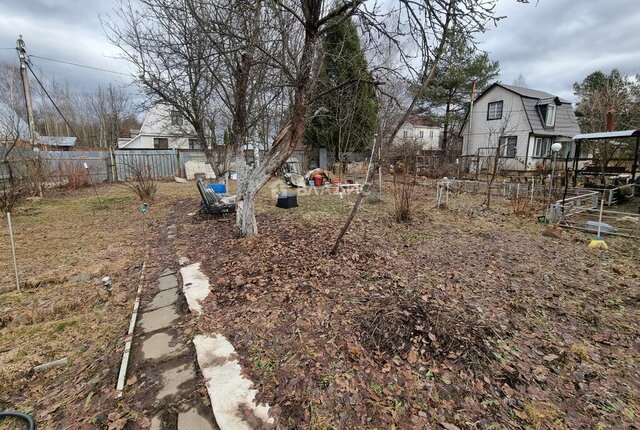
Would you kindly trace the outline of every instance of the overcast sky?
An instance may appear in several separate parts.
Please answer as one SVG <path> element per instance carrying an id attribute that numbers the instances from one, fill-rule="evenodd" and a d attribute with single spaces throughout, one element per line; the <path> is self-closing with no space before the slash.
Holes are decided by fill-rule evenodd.
<path id="1" fill-rule="evenodd" d="M 501 68 L 501 81 L 510 84 L 522 73 L 529 87 L 545 91 L 573 100 L 572 84 L 598 69 L 608 72 L 616 67 L 624 74 L 640 73 L 640 32 L 638 28 L 640 21 L 640 10 L 638 0 L 542 0 L 536 5 L 534 0 L 529 4 L 518 3 L 514 0 L 500 0 L 496 9 L 497 15 L 507 17 L 481 37 L 481 48 L 489 52 L 492 59 L 499 60 Z M 113 4 L 107 0 L 0 0 L 0 61 L 18 62 L 14 48 L 17 35 L 22 34 L 30 54 L 128 73 L 128 64 L 113 58 L 117 52 L 105 38 L 99 17 L 111 12 Z M 85 89 L 112 82 L 128 82 L 124 76 L 49 62 L 41 59 L 33 58 L 33 62 L 47 79 L 54 77 Z"/>

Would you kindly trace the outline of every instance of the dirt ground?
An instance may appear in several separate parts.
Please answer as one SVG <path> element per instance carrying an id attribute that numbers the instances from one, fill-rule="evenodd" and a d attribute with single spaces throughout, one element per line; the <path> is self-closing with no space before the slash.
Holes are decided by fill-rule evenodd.
<path id="1" fill-rule="evenodd" d="M 392 198 L 386 194 L 384 203 L 364 205 L 337 256 L 327 254 L 350 207 L 336 196 L 299 196 L 299 208 L 288 210 L 277 209 L 267 187 L 263 193 L 258 217 L 260 237 L 241 240 L 232 238 L 232 219 L 194 220 L 185 213 L 179 223 L 183 241 L 180 252 L 203 264 L 213 283 L 206 316 L 198 326 L 202 332 L 223 332 L 235 344 L 245 368 L 259 387 L 261 399 L 271 404 L 280 427 L 293 429 L 414 428 L 477 429 L 558 429 L 637 428 L 640 424 L 640 382 L 637 361 L 640 345 L 639 241 L 606 236 L 610 251 L 588 249 L 592 235 L 571 230 L 546 237 L 534 216 L 516 217 L 507 201 L 496 197 L 493 211 L 481 211 L 482 196 L 453 195 L 448 209 L 433 209 L 435 191 L 430 190 L 410 224 L 397 224 L 392 217 Z"/>
<path id="2" fill-rule="evenodd" d="M 46 199 L 36 199 L 14 210 L 13 221 L 22 291 L 16 291 L 6 220 L 0 232 L 0 308 L 0 409 L 17 409 L 32 414 L 37 420 L 39 428 L 50 429 L 104 428 L 127 410 L 119 407 L 115 398 L 115 385 L 135 293 L 140 277 L 142 264 L 146 254 L 145 247 L 156 244 L 156 234 L 181 195 L 191 195 L 195 188 L 189 184 L 159 183 L 157 199 L 143 218 L 136 197 L 124 188 L 115 186 L 98 186 L 99 201 L 93 189 L 53 192 Z M 66 366 L 35 375 L 32 366 L 67 357 L 70 363 Z M 114 292 L 109 296 L 100 283 L 102 276 L 111 276 Z M 118 417 L 108 416 L 118 408 Z"/>
<path id="3" fill-rule="evenodd" d="M 260 237 L 240 240 L 232 237 L 233 218 L 205 219 L 189 215 L 200 205 L 192 184 L 160 184 L 158 200 L 151 207 L 145 227 L 135 198 L 122 188 L 101 187 L 102 206 L 90 189 L 61 194 L 20 207 L 13 216 L 23 290 L 0 293 L 0 408 L 10 407 L 33 413 L 45 429 L 107 428 L 114 419 L 136 422 L 137 408 L 117 401 L 113 390 L 145 244 L 154 249 L 153 255 L 183 255 L 202 262 L 213 284 L 204 319 L 191 321 L 194 331 L 225 333 L 236 346 L 243 365 L 260 390 L 260 398 L 270 403 L 280 428 L 338 429 L 367 428 L 554 429 L 637 428 L 640 423 L 638 370 L 640 285 L 638 266 L 640 247 L 637 240 L 606 236 L 610 251 L 589 250 L 590 234 L 573 231 L 546 237 L 534 216 L 515 217 L 508 202 L 496 197 L 493 211 L 481 211 L 481 196 L 453 195 L 448 209 L 433 209 L 435 190 L 429 189 L 410 224 L 395 223 L 391 196 L 383 195 L 384 203 L 363 205 L 337 256 L 327 254 L 355 198 L 332 196 L 300 196 L 298 209 L 279 210 L 268 186 L 260 196 L 258 220 Z M 31 366 L 66 356 L 71 360 L 69 366 L 35 375 Z M 10 257 L 0 259 L 0 289 L 10 289 L 14 278 Z M 167 245 L 160 233 L 168 221 L 179 226 L 170 254 L 157 251 Z M 114 294 L 108 298 L 98 280 L 107 273 L 114 281 Z M 10 256 L 6 230 L 0 234 L 0 255 Z M 150 262 L 150 277 L 167 262 Z"/>

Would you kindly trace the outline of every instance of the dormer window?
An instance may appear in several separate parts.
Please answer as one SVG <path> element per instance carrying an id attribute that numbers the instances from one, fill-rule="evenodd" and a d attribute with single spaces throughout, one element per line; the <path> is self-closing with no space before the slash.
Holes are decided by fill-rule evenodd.
<path id="1" fill-rule="evenodd" d="M 556 107 L 555 105 L 548 105 L 546 111 L 545 122 L 545 126 L 552 127 L 555 125 Z"/>
<path id="2" fill-rule="evenodd" d="M 543 99 L 538 102 L 538 108 L 540 115 L 540 117 L 545 127 L 555 127 L 556 111 L 556 105 L 555 100 L 551 99 Z"/>

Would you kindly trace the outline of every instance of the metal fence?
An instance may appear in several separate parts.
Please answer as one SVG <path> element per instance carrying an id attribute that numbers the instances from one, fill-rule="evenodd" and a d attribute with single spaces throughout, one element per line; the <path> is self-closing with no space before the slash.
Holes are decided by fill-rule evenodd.
<path id="1" fill-rule="evenodd" d="M 151 173 L 155 179 L 170 178 L 184 175 L 184 164 L 191 159 L 206 160 L 204 154 L 196 151 L 188 152 L 180 152 L 176 150 L 127 150 L 101 151 L 35 151 L 30 148 L 12 148 L 4 162 L 8 148 L 0 146 L 0 182 L 8 178 L 10 170 L 15 178 L 30 177 L 33 173 L 32 163 L 38 164 L 39 174 L 44 178 L 44 184 L 50 186 L 61 186 L 66 184 L 73 175 L 84 175 L 93 183 L 127 181 L 132 180 L 136 169 L 143 168 Z"/>
<path id="2" fill-rule="evenodd" d="M 80 174 L 87 175 L 92 183 L 99 183 L 112 181 L 111 161 L 109 152 L 97 151 L 39 151 L 40 158 L 44 167 L 49 172 L 50 183 L 53 185 L 64 185 L 68 180 L 70 176 Z"/>
<path id="3" fill-rule="evenodd" d="M 180 175 L 181 169 L 179 161 L 178 151 L 170 149 L 171 150 L 155 150 L 151 151 L 141 150 L 117 150 L 113 151 L 116 177 L 116 181 L 127 181 L 132 179 L 137 169 L 148 168 L 154 178 L 166 178 Z"/>

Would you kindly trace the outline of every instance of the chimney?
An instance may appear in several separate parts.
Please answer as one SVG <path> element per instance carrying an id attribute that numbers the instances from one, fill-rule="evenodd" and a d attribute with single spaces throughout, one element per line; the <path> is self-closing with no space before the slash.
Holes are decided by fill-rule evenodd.
<path id="1" fill-rule="evenodd" d="M 609 132 L 613 131 L 614 125 L 615 113 L 617 112 L 613 109 L 610 109 L 606 114 L 606 131 Z"/>

